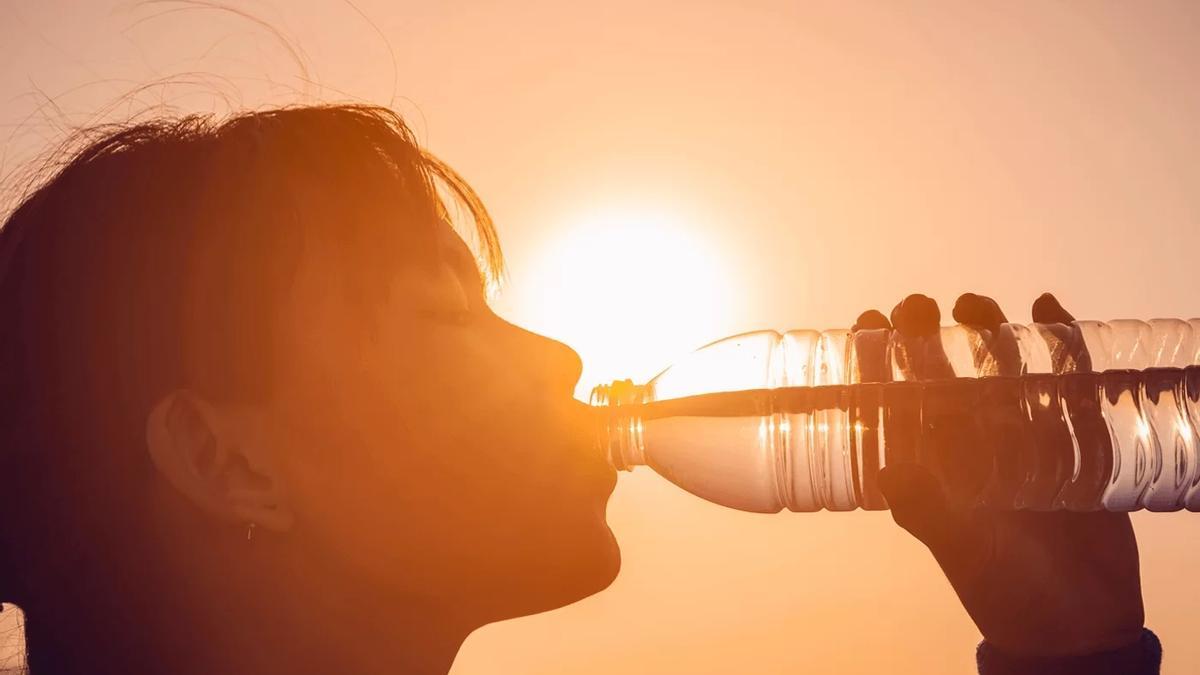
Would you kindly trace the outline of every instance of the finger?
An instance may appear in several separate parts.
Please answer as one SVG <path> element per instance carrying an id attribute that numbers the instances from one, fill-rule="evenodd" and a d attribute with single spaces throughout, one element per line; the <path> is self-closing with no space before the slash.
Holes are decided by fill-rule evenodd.
<path id="1" fill-rule="evenodd" d="M 1007 318 L 995 300 L 989 297 L 966 292 L 957 299 L 952 313 L 953 317 L 957 322 L 982 329 L 995 330 L 1003 323 L 1007 323 Z"/>
<path id="2" fill-rule="evenodd" d="M 892 310 L 891 321 L 899 338 L 896 342 L 893 365 L 905 376 L 901 379 L 915 379 L 922 380 L 954 377 L 954 372 L 947 358 L 941 340 L 940 329 L 940 311 L 935 300 L 920 294 L 914 294 L 907 297 Z"/>
<path id="3" fill-rule="evenodd" d="M 1035 323 L 1071 323 L 1076 319 L 1063 307 L 1055 296 L 1049 293 L 1044 293 L 1034 301 L 1032 308 L 1032 318 Z"/>
<path id="4" fill-rule="evenodd" d="M 1032 313 L 1033 322 L 1048 325 L 1044 335 L 1049 339 L 1057 341 L 1059 345 L 1052 345 L 1051 353 L 1054 358 L 1052 364 L 1053 372 L 1058 373 L 1075 370 L 1088 372 L 1092 370 L 1092 362 L 1082 335 L 1077 328 L 1069 325 L 1075 321 L 1074 316 L 1061 305 L 1055 296 L 1049 293 L 1044 293 L 1033 302 Z"/>
<path id="5" fill-rule="evenodd" d="M 853 331 L 883 329 L 891 329 L 892 326 L 887 317 L 877 310 L 872 309 L 862 313 L 855 322 L 852 328 Z"/>
<path id="6" fill-rule="evenodd" d="M 1001 325 L 1009 321 L 996 301 L 989 297 L 967 292 L 959 297 L 953 310 L 955 320 L 980 332 L 977 337 L 981 342 L 974 344 L 973 357 L 977 371 L 981 374 L 1014 374 L 1019 371 L 1019 366 L 1014 365 L 1014 360 L 1020 358 L 1015 344 L 1008 336 L 1001 333 Z"/>
<path id="7" fill-rule="evenodd" d="M 884 382 L 890 380 L 890 366 L 887 356 L 891 325 L 887 318 L 878 310 L 868 310 L 860 315 L 852 327 L 851 348 L 847 355 L 847 374 L 851 381 L 862 382 Z"/>
<path id="8" fill-rule="evenodd" d="M 892 310 L 891 317 L 891 322 L 895 329 L 907 337 L 920 337 L 937 333 L 940 328 L 940 311 L 935 300 L 921 294 L 912 294 L 907 297 Z"/>

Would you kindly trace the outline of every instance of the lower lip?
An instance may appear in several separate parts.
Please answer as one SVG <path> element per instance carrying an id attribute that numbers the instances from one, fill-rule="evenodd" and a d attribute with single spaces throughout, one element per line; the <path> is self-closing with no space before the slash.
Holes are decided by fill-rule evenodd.
<path id="1" fill-rule="evenodd" d="M 606 497 L 614 491 L 618 478 L 617 471 L 610 465 L 606 462 L 599 462 L 589 467 L 587 472 L 589 482 L 599 488 L 598 490 L 602 495 Z"/>
<path id="2" fill-rule="evenodd" d="M 607 486 L 605 492 L 606 495 L 610 495 L 614 490 L 618 480 L 617 471 L 606 464 L 605 467 L 605 471 L 607 479 Z"/>

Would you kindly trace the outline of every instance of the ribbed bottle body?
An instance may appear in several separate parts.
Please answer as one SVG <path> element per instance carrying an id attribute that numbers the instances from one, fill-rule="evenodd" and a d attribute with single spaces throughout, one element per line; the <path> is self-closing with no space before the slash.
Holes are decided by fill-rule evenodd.
<path id="1" fill-rule="evenodd" d="M 928 467 L 956 503 L 1002 509 L 1055 510 L 1200 510 L 1200 367 L 1200 321 L 1156 320 L 1023 325 L 1005 324 L 990 332 L 957 325 L 917 339 L 886 330 L 758 332 L 735 336 L 696 351 L 643 386 L 598 387 L 592 402 L 605 407 L 606 425 L 602 438 L 619 469 L 645 463 L 676 484 L 710 501 L 753 512 L 880 509 L 887 505 L 877 486 L 879 469 L 893 462 L 916 462 Z"/>

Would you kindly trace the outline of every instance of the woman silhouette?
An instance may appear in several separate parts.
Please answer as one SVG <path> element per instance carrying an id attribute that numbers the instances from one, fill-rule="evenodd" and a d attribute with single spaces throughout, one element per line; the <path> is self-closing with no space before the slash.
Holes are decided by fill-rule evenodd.
<path id="1" fill-rule="evenodd" d="M 489 622 L 561 606 L 607 587 L 619 567 L 617 548 L 605 522 L 605 505 L 616 476 L 590 444 L 585 406 L 571 397 L 581 364 L 569 347 L 512 326 L 488 310 L 484 286 L 500 272 L 501 256 L 485 209 L 455 172 L 419 149 L 396 114 L 373 107 L 317 107 L 246 114 L 217 125 L 202 118 L 146 124 L 102 134 L 20 205 L 0 232 L 0 378 L 0 474 L 6 479 L 0 541 L 0 598 L 23 607 L 31 673 L 445 672 L 468 632 Z M 477 257 L 450 225 L 456 207 L 473 217 Z"/>
<path id="2" fill-rule="evenodd" d="M 485 288 L 501 271 L 501 256 L 486 211 L 465 181 L 419 148 L 396 114 L 373 106 L 328 106 L 246 113 L 220 123 L 197 117 L 90 132 L 85 146 L 21 203 L 0 231 L 0 599 L 24 608 L 28 666 L 33 675 L 117 673 L 211 674 L 446 673 L 467 634 L 490 622 L 562 606 L 608 586 L 620 559 L 604 515 L 615 474 L 592 445 L 586 407 L 571 397 L 581 366 L 571 349 L 505 322 L 488 309 Z M 896 520 L 930 547 L 987 639 L 979 663 L 987 673 L 1157 672 L 1157 642 L 1143 629 L 1136 544 L 1127 518 L 1117 514 L 971 517 L 948 509 L 919 467 L 897 467 L 882 477 Z M 909 299 L 892 316 L 900 331 L 937 325 L 936 307 Z M 457 210 L 470 215 L 472 250 L 451 224 Z M 880 328 L 887 320 L 869 312 L 859 323 Z M 966 309 L 992 307 L 977 297 Z"/>

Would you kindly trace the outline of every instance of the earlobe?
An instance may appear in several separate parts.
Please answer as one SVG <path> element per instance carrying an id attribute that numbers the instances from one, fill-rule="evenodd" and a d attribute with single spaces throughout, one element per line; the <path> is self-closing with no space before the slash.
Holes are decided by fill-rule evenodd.
<path id="1" fill-rule="evenodd" d="M 180 494 L 206 511 L 223 519 L 281 531 L 291 527 L 292 517 L 284 502 L 282 486 L 260 421 L 254 413 L 219 408 L 189 391 L 177 390 L 163 397 L 147 417 L 147 448 L 158 471 Z"/>

